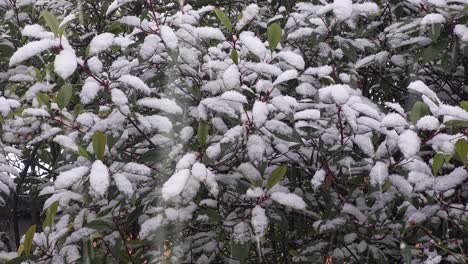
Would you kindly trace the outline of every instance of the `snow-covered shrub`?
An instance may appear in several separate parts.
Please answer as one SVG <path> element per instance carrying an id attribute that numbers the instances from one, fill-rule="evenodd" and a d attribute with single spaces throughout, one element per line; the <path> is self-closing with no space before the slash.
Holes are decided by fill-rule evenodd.
<path id="1" fill-rule="evenodd" d="M 268 1 L 244 2 L 127 0 L 103 1 L 7 1 L 1 1 L 0 112 L 0 202 L 12 209 L 13 221 L 17 221 L 19 197 L 29 196 L 36 216 L 30 229 L 22 235 L 15 226 L 18 253 L 0 253 L 0 258 L 39 263 L 214 263 L 235 260 L 245 263 L 394 263 L 461 263 L 468 260 L 467 151 L 467 107 L 468 37 L 466 1 L 432 0 L 383 1 Z"/>

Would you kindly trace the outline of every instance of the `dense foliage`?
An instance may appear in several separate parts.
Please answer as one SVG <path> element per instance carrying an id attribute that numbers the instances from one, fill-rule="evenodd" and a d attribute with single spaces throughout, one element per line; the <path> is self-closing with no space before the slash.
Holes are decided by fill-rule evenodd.
<path id="1" fill-rule="evenodd" d="M 463 263 L 468 261 L 468 181 L 467 163 L 468 93 L 468 0 L 378 0 L 249 1 L 81 0 L 0 0 L 0 202 L 12 212 L 17 251 L 0 253 L 0 258 L 15 263 L 293 263 Z M 18 226 L 19 199 L 26 196 L 30 199 L 33 225 L 23 234 Z"/>

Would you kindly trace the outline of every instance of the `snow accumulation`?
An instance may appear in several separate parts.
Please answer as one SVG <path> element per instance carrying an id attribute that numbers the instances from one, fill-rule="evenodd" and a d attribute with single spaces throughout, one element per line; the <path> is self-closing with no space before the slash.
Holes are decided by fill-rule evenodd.
<path id="1" fill-rule="evenodd" d="M 123 75 L 117 80 L 132 87 L 133 88 L 142 92 L 145 94 L 149 94 L 151 93 L 151 89 L 139 78 L 135 76 L 129 75 Z"/>
<path id="2" fill-rule="evenodd" d="M 55 182 L 54 181 L 55 189 L 64 189 L 69 188 L 74 184 L 79 181 L 88 173 L 89 169 L 89 168 L 85 166 L 81 166 L 61 173 L 57 176 L 57 178 Z"/>
<path id="3" fill-rule="evenodd" d="M 47 38 L 51 39 L 54 38 L 54 33 L 46 31 L 42 26 L 37 24 L 32 24 L 34 25 L 26 25 L 23 29 L 21 33 L 23 36 L 28 37 L 36 38 L 41 39 Z"/>
<path id="4" fill-rule="evenodd" d="M 291 51 L 282 51 L 277 54 L 277 57 L 286 62 L 286 63 L 299 70 L 303 70 L 305 66 L 305 64 L 304 60 L 302 56 Z"/>
<path id="5" fill-rule="evenodd" d="M 20 63 L 31 58 L 32 57 L 37 55 L 53 47 L 55 47 L 59 45 L 59 43 L 58 39 L 53 39 L 45 38 L 47 39 L 43 39 L 36 41 L 30 42 L 18 49 L 10 58 L 10 59 L 9 63 L 10 67 Z"/>
<path id="6" fill-rule="evenodd" d="M 322 185 L 325 179 L 326 173 L 324 170 L 320 170 L 316 171 L 311 181 L 311 185 L 316 189 L 320 188 Z"/>
<path id="7" fill-rule="evenodd" d="M 346 20 L 352 17 L 353 11 L 353 5 L 352 0 L 334 0 L 333 3 L 333 13 L 337 18 L 338 19 L 342 21 Z"/>
<path id="8" fill-rule="evenodd" d="M 266 229 L 268 225 L 268 219 L 265 212 L 265 209 L 258 205 L 256 205 L 252 211 L 252 224 L 255 234 L 256 234 L 261 237 L 265 232 Z"/>
<path id="9" fill-rule="evenodd" d="M 442 15 L 437 13 L 438 14 L 428 14 L 422 18 L 423 19 L 419 22 L 423 25 L 425 25 L 440 24 L 445 23 L 445 19 Z"/>
<path id="10" fill-rule="evenodd" d="M 236 30 L 239 31 L 243 28 L 258 15 L 259 11 L 259 7 L 255 4 L 251 4 L 245 8 L 246 9 L 242 11 L 242 14 L 240 19 L 237 23 L 236 26 Z"/>
<path id="11" fill-rule="evenodd" d="M 458 24 L 457 24 L 454 29 L 454 33 L 464 42 L 468 42 L 468 27 L 466 25 Z"/>
<path id="12" fill-rule="evenodd" d="M 299 210 L 304 210 L 306 209 L 306 205 L 302 198 L 298 195 L 291 193 L 275 192 L 271 194 L 271 199 L 276 202 L 282 205 Z"/>
<path id="13" fill-rule="evenodd" d="M 75 71 L 77 67 L 77 58 L 75 54 L 75 51 L 71 49 L 63 49 L 55 58 L 54 67 L 54 71 L 64 80 L 71 76 Z"/>
<path id="14" fill-rule="evenodd" d="M 168 200 L 169 200 L 179 195 L 185 187 L 188 181 L 191 174 L 189 169 L 184 169 L 177 172 L 170 177 L 163 185 L 162 190 L 161 189 L 163 199 Z"/>
<path id="15" fill-rule="evenodd" d="M 262 61 L 264 59 L 267 53 L 267 49 L 259 38 L 248 32 L 242 32 L 239 36 L 239 38 L 243 45 L 253 54 Z"/>
<path id="16" fill-rule="evenodd" d="M 384 163 L 380 161 L 378 161 L 372 168 L 370 172 L 370 182 L 372 186 L 380 185 L 384 184 L 389 174 L 388 170 L 388 166 Z"/>
<path id="17" fill-rule="evenodd" d="M 235 89 L 240 87 L 240 78 L 241 76 L 238 68 L 237 65 L 233 64 L 229 66 L 223 74 L 222 77 L 223 82 L 227 90 L 230 90 Z"/>
<path id="18" fill-rule="evenodd" d="M 410 158 L 415 155 L 419 152 L 421 143 L 421 139 L 419 137 L 414 131 L 410 130 L 406 130 L 399 136 L 398 141 L 398 146 L 400 150 L 403 154 L 405 158 Z"/>
<path id="19" fill-rule="evenodd" d="M 261 128 L 266 121 L 269 112 L 268 107 L 266 103 L 261 101 L 255 101 L 252 111 L 253 121 L 256 127 Z"/>
<path id="20" fill-rule="evenodd" d="M 96 36 L 91 40 L 90 45 L 90 49 L 89 47 L 90 54 L 97 54 L 104 51 L 112 46 L 115 35 L 111 33 L 106 32 Z"/>
<path id="21" fill-rule="evenodd" d="M 165 25 L 160 28 L 161 36 L 162 39 L 166 46 L 169 50 L 176 50 L 178 47 L 178 39 L 172 28 L 168 26 Z"/>
<path id="22" fill-rule="evenodd" d="M 93 191 L 99 196 L 104 196 L 108 189 L 110 184 L 109 172 L 108 168 L 104 165 L 102 161 L 98 160 L 96 160 L 92 165 L 89 177 L 90 186 Z"/>
<path id="23" fill-rule="evenodd" d="M 147 107 L 160 110 L 161 111 L 171 114 L 182 114 L 183 111 L 181 107 L 179 107 L 175 101 L 167 98 L 154 98 L 146 97 L 148 98 L 143 98 L 138 101 L 137 104 L 141 106 Z"/>

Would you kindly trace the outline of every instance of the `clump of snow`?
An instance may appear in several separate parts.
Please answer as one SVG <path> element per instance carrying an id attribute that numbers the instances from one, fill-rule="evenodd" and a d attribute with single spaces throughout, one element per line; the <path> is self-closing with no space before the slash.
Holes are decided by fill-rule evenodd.
<path id="1" fill-rule="evenodd" d="M 239 31 L 252 21 L 258 14 L 259 12 L 259 7 L 255 4 L 251 4 L 245 8 L 246 9 L 242 11 L 242 14 L 240 19 L 237 23 L 236 26 L 236 30 Z"/>
<path id="2" fill-rule="evenodd" d="M 454 33 L 464 42 L 468 42 L 468 27 L 466 25 L 458 24 L 454 27 Z"/>
<path id="3" fill-rule="evenodd" d="M 139 236 L 143 239 L 147 238 L 163 224 L 163 219 L 161 215 L 156 215 L 158 216 L 149 219 L 142 223 L 140 229 Z"/>
<path id="4" fill-rule="evenodd" d="M 126 84 L 144 93 L 145 94 L 149 94 L 151 93 L 151 89 L 139 78 L 135 76 L 129 75 L 122 75 L 118 80 L 118 81 Z"/>
<path id="5" fill-rule="evenodd" d="M 284 61 L 293 67 L 299 70 L 303 70 L 305 66 L 305 64 L 304 60 L 302 56 L 291 51 L 282 51 L 277 54 L 277 57 Z"/>
<path id="6" fill-rule="evenodd" d="M 312 179 L 311 180 L 311 184 L 315 190 L 321 187 L 325 179 L 326 173 L 324 170 L 320 170 L 316 171 Z"/>
<path id="7" fill-rule="evenodd" d="M 240 87 L 240 73 L 238 68 L 237 65 L 233 64 L 230 66 L 229 66 L 223 74 L 222 77 L 223 82 L 227 90 L 235 89 L 236 88 Z"/>
<path id="8" fill-rule="evenodd" d="M 423 17 L 421 21 L 420 20 L 421 25 L 425 25 L 440 24 L 445 23 L 446 20 L 445 19 L 441 14 L 435 13 L 431 13 L 433 14 L 428 14 Z"/>
<path id="9" fill-rule="evenodd" d="M 333 13 L 339 20 L 343 21 L 348 19 L 351 18 L 353 11 L 353 5 L 352 0 L 334 0 L 333 5 Z"/>
<path id="10" fill-rule="evenodd" d="M 26 25 L 22 31 L 21 34 L 26 37 L 31 37 L 40 39 L 49 38 L 54 38 L 54 33 L 46 31 L 45 30 L 42 26 L 37 24 L 32 24 L 34 25 Z"/>
<path id="11" fill-rule="evenodd" d="M 298 72 L 295 70 L 289 70 L 285 71 L 277 77 L 277 78 L 273 84 L 273 85 L 277 85 L 281 83 L 286 82 L 290 80 L 297 79 L 298 75 Z"/>
<path id="12" fill-rule="evenodd" d="M 110 184 L 109 181 L 109 173 L 108 168 L 104 165 L 102 161 L 98 160 L 97 160 L 92 164 L 91 171 L 89 177 L 90 186 L 93 191 L 98 195 L 100 196 L 104 196 L 108 189 Z"/>
<path id="13" fill-rule="evenodd" d="M 315 109 L 308 109 L 298 112 L 297 111 L 294 115 L 294 119 L 297 120 L 316 120 L 320 119 L 320 111 Z"/>
<path id="14" fill-rule="evenodd" d="M 54 71 L 64 80 L 71 76 L 75 71 L 77 67 L 77 59 L 75 53 L 75 51 L 71 49 L 64 49 L 55 57 L 54 66 Z"/>
<path id="15" fill-rule="evenodd" d="M 59 41 L 56 39 L 52 39 L 46 38 L 48 39 L 42 39 L 38 41 L 34 41 L 27 44 L 18 49 L 10 58 L 9 65 L 10 67 L 20 63 L 49 49 L 53 47 L 55 47 L 59 45 Z"/>
<path id="16" fill-rule="evenodd" d="M 96 54 L 104 51 L 112 46 L 114 38 L 114 34 L 106 32 L 96 36 L 91 40 L 89 48 L 90 54 Z"/>
<path id="17" fill-rule="evenodd" d="M 256 127 L 261 128 L 265 122 L 266 122 L 269 111 L 266 103 L 261 101 L 255 101 L 254 106 L 253 104 L 252 115 L 253 121 Z"/>
<path id="18" fill-rule="evenodd" d="M 348 203 L 346 203 L 343 205 L 342 212 L 345 213 L 349 214 L 355 217 L 361 224 L 365 222 L 367 219 L 367 217 L 357 208 L 355 206 Z"/>
<path id="19" fill-rule="evenodd" d="M 161 37 L 166 46 L 169 50 L 176 50 L 178 47 L 178 39 L 173 30 L 171 27 L 164 25 L 160 28 Z"/>
<path id="20" fill-rule="evenodd" d="M 394 113 L 389 113 L 382 119 L 381 124 L 382 126 L 387 127 L 403 127 L 408 126 L 408 124 L 405 118 L 403 118 L 400 114 Z"/>
<path id="21" fill-rule="evenodd" d="M 54 183 L 55 187 L 55 189 L 65 189 L 70 187 L 77 182 L 83 178 L 83 176 L 87 174 L 89 170 L 89 168 L 85 166 L 80 166 L 64 172 L 60 173 Z"/>
<path id="22" fill-rule="evenodd" d="M 287 207 L 293 208 L 299 210 L 305 210 L 306 206 L 305 202 L 303 200 L 300 196 L 297 195 L 292 193 L 275 192 L 271 194 L 271 199 L 274 201 Z"/>
<path id="23" fill-rule="evenodd" d="M 421 143 L 421 139 L 419 137 L 414 131 L 410 130 L 407 130 L 401 134 L 398 139 L 398 146 L 400 150 L 403 154 L 405 158 L 409 158 L 415 155 L 419 152 Z"/>
<path id="24" fill-rule="evenodd" d="M 134 191 L 132 183 L 129 181 L 125 175 L 120 173 L 116 173 L 113 177 L 113 178 L 118 189 L 124 194 L 128 197 L 130 197 L 133 195 Z"/>
<path id="25" fill-rule="evenodd" d="M 267 53 L 267 49 L 266 48 L 260 39 L 248 32 L 242 32 L 239 36 L 239 38 L 243 45 L 253 54 L 262 61 L 264 59 Z"/>
<path id="26" fill-rule="evenodd" d="M 183 111 L 181 107 L 177 105 L 177 103 L 173 100 L 166 98 L 153 98 L 147 97 L 140 99 L 137 103 L 138 105 L 155 109 L 171 114 L 182 114 Z"/>
<path id="27" fill-rule="evenodd" d="M 416 126 L 418 129 L 425 130 L 434 130 L 438 129 L 440 124 L 438 119 L 436 117 L 432 116 L 423 116 L 417 121 Z"/>
<path id="28" fill-rule="evenodd" d="M 399 192 L 406 196 L 410 196 L 412 194 L 413 188 L 409 182 L 406 179 L 399 175 L 393 174 L 389 176 L 389 178 L 390 182 L 397 188 Z"/>
<path id="29" fill-rule="evenodd" d="M 182 192 L 185 187 L 190 176 L 190 169 L 184 169 L 179 171 L 174 174 L 163 184 L 162 191 L 162 196 L 164 200 L 169 200 L 177 196 Z"/>
<path id="30" fill-rule="evenodd" d="M 258 205 L 256 205 L 252 210 L 252 219 L 251 221 L 255 234 L 260 237 L 263 236 L 264 233 L 268 225 L 268 219 L 265 212 L 265 209 Z"/>
<path id="31" fill-rule="evenodd" d="M 372 186 L 381 185 L 383 185 L 388 177 L 389 173 L 388 172 L 388 166 L 384 163 L 380 161 L 378 161 L 373 167 L 370 172 L 370 182 Z"/>

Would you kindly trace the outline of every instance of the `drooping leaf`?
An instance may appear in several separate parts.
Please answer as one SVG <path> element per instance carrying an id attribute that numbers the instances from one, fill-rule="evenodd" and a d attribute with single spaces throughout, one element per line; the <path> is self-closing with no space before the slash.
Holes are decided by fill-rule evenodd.
<path id="1" fill-rule="evenodd" d="M 23 245 L 24 245 L 24 252 L 26 256 L 29 256 L 30 254 L 33 240 L 36 229 L 36 225 L 31 225 L 30 227 L 25 234 L 25 237 Z"/>
<path id="2" fill-rule="evenodd" d="M 267 31 L 268 37 L 268 41 L 270 49 L 272 50 L 276 49 L 276 48 L 280 41 L 282 37 L 282 31 L 281 26 L 277 23 L 276 22 L 269 25 Z"/>
<path id="3" fill-rule="evenodd" d="M 410 115 L 410 121 L 414 124 L 422 117 L 430 114 L 430 110 L 428 106 L 424 103 L 420 101 L 417 101 L 413 106 Z"/>
<path id="4" fill-rule="evenodd" d="M 100 231 L 107 229 L 112 229 L 112 227 L 108 222 L 98 219 L 96 219 L 86 224 L 86 228 L 87 227 Z"/>
<path id="5" fill-rule="evenodd" d="M 432 171 L 434 175 L 437 175 L 440 171 L 442 169 L 443 165 L 445 162 L 445 158 L 444 154 L 438 153 L 433 157 Z"/>
<path id="6" fill-rule="evenodd" d="M 274 170 L 273 171 L 268 179 L 267 186 L 267 190 L 269 190 L 279 182 L 285 175 L 287 171 L 287 166 L 283 165 L 283 166 L 278 167 Z"/>
<path id="7" fill-rule="evenodd" d="M 57 97 L 56 102 L 60 109 L 62 109 L 68 105 L 73 95 L 73 89 L 71 85 L 70 84 L 66 84 L 62 86 L 57 95 Z"/>
<path id="8" fill-rule="evenodd" d="M 43 223 L 43 228 L 48 227 L 52 228 L 58 208 L 59 204 L 59 201 L 55 201 L 54 203 L 47 208 L 46 215 L 45 219 Z"/>
<path id="9" fill-rule="evenodd" d="M 251 243 L 249 242 L 240 243 L 232 240 L 231 243 L 232 257 L 238 260 L 241 264 L 245 264 L 248 258 L 251 245 Z"/>
<path id="10" fill-rule="evenodd" d="M 208 137 L 209 125 L 208 123 L 204 121 L 200 121 L 198 125 L 197 138 L 200 145 L 202 146 L 206 144 Z"/>
<path id="11" fill-rule="evenodd" d="M 238 64 L 239 60 L 238 62 L 238 53 L 236 49 L 232 49 L 230 56 L 231 56 L 232 61 L 236 64 Z"/>
<path id="12" fill-rule="evenodd" d="M 167 153 L 164 149 L 160 149 L 154 148 L 155 149 L 151 149 L 146 152 L 140 157 L 140 161 L 143 162 L 154 162 L 154 163 L 162 161 L 165 157 Z"/>
<path id="13" fill-rule="evenodd" d="M 52 32 L 56 34 L 54 35 L 59 35 L 59 27 L 60 23 L 56 16 L 52 13 L 46 10 L 45 9 L 42 13 L 42 17 L 43 17 L 47 25 Z"/>
<path id="14" fill-rule="evenodd" d="M 460 101 L 460 106 L 466 111 L 468 111 L 468 101 L 462 101 L 461 103 Z"/>
<path id="15" fill-rule="evenodd" d="M 93 134 L 92 141 L 94 153 L 97 159 L 102 160 L 104 156 L 106 144 L 106 136 L 103 132 L 99 131 L 97 131 Z"/>
<path id="16" fill-rule="evenodd" d="M 468 148 L 468 144 L 467 140 L 462 138 L 462 139 L 457 140 L 456 144 L 455 145 L 455 149 L 458 156 L 458 157 L 462 163 L 465 163 L 467 160 Z"/>
<path id="17" fill-rule="evenodd" d="M 39 93 L 36 94 L 36 98 L 40 105 L 46 105 L 49 109 L 51 106 L 50 98 L 47 94 L 39 92 Z"/>
<path id="18" fill-rule="evenodd" d="M 232 25 L 229 18 L 222 10 L 218 8 L 214 8 L 214 11 L 216 15 L 219 20 L 226 28 L 231 34 L 232 32 Z"/>

